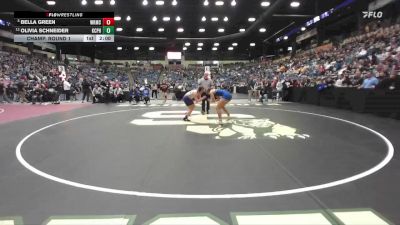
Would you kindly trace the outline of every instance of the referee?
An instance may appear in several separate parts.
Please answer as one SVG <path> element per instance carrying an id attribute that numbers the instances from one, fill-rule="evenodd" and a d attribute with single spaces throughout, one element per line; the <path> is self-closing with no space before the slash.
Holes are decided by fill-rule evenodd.
<path id="1" fill-rule="evenodd" d="M 213 88 L 214 84 L 210 77 L 210 72 L 206 71 L 204 74 L 204 77 L 198 80 L 198 85 L 199 87 L 203 87 L 205 91 L 204 92 L 202 95 L 202 97 L 207 96 L 207 98 L 203 99 L 202 102 L 202 112 L 203 116 L 207 111 L 207 114 L 209 114 L 210 104 L 209 97 L 210 99 L 209 91 Z"/>

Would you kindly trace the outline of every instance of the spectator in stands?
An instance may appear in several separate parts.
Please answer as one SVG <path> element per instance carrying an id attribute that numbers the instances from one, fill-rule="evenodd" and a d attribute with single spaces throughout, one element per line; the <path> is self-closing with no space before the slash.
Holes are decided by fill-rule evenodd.
<path id="1" fill-rule="evenodd" d="M 339 88 L 344 87 L 343 80 L 344 82 L 344 77 L 342 74 L 336 81 L 334 85 L 334 86 Z"/>
<path id="2" fill-rule="evenodd" d="M 386 78 L 381 81 L 377 86 L 376 89 L 378 89 L 390 91 L 399 91 L 400 89 L 400 72 L 394 71 L 393 71 L 390 76 L 389 78 Z"/>
<path id="3" fill-rule="evenodd" d="M 19 101 L 22 103 L 27 103 L 28 101 L 26 97 L 26 84 L 24 80 L 22 79 L 21 78 L 17 84 L 18 93 Z"/>
<path id="4" fill-rule="evenodd" d="M 73 101 L 77 101 L 78 100 L 77 96 L 80 92 L 79 86 L 75 83 L 72 83 L 71 90 L 70 89 L 71 96 L 71 98 Z"/>
<path id="5" fill-rule="evenodd" d="M 36 104 L 36 102 L 39 102 L 41 104 L 43 103 L 43 99 L 44 91 L 43 86 L 39 83 L 38 82 L 35 86 L 33 91 L 32 92 L 32 104 Z"/>
<path id="6" fill-rule="evenodd" d="M 342 80 L 342 86 L 345 87 L 351 87 L 352 83 L 350 79 L 347 71 L 345 71 L 344 74 L 344 78 Z"/>
<path id="7" fill-rule="evenodd" d="M 103 89 L 97 84 L 96 83 L 93 89 L 93 95 L 92 100 L 93 98 L 93 104 L 98 103 L 104 102 L 103 101 Z"/>
<path id="8" fill-rule="evenodd" d="M 7 97 L 6 90 L 6 86 L 4 84 L 4 79 L 2 78 L 0 78 L 0 103 L 4 103 L 4 101 L 6 101 L 10 103 L 10 102 Z"/>
<path id="9" fill-rule="evenodd" d="M 6 84 L 5 87 L 5 93 L 6 93 L 4 97 L 6 98 L 4 99 L 10 103 L 12 103 L 12 100 L 10 99 L 13 99 L 14 93 L 14 88 L 13 90 L 12 85 L 10 81 L 7 86 Z"/>
<path id="10" fill-rule="evenodd" d="M 364 78 L 360 75 L 362 75 L 360 71 L 358 70 L 357 70 L 352 80 L 352 86 L 356 87 L 360 87 L 363 83 L 364 82 Z"/>
<path id="11" fill-rule="evenodd" d="M 113 91 L 114 98 L 116 102 L 122 102 L 124 98 L 124 95 L 123 90 L 120 85 L 116 85 L 116 86 Z"/>
<path id="12" fill-rule="evenodd" d="M 0 105 L 2 102 L 3 104 L 5 99 L 4 96 L 6 95 L 5 92 L 5 88 L 3 78 L 0 77 Z"/>
<path id="13" fill-rule="evenodd" d="M 318 79 L 316 87 L 318 92 L 321 92 L 328 88 L 328 85 L 326 84 L 324 79 Z"/>
<path id="14" fill-rule="evenodd" d="M 58 83 L 53 80 L 52 79 L 49 85 L 49 91 L 51 100 L 53 104 L 59 104 L 60 102 L 59 103 L 59 98 L 60 92 L 57 91 Z"/>
<path id="15" fill-rule="evenodd" d="M 367 70 L 365 77 L 366 77 L 363 82 L 363 84 L 358 88 L 361 89 L 373 89 L 378 85 L 379 81 L 373 74 L 373 71 L 369 70 L 368 72 Z"/>

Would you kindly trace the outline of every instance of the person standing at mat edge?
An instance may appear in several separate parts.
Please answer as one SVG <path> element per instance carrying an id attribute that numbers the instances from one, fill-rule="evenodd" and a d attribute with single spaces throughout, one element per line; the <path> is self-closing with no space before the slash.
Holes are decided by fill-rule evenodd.
<path id="1" fill-rule="evenodd" d="M 169 85 L 165 79 L 160 86 L 160 89 L 163 95 L 164 100 L 163 104 L 165 104 L 167 101 L 168 97 L 168 93 Z"/>
<path id="2" fill-rule="evenodd" d="M 210 97 L 209 93 L 212 88 L 213 88 L 214 84 L 210 76 L 210 72 L 206 71 L 204 74 L 203 78 L 199 79 L 198 84 L 198 86 L 203 88 L 204 90 L 204 91 L 201 97 L 205 97 L 204 96 L 207 98 L 203 98 L 202 103 L 202 111 L 201 111 L 203 115 L 207 112 L 209 115 L 210 103 L 209 99 Z"/>
<path id="3" fill-rule="evenodd" d="M 5 102 L 4 101 L 4 100 L 8 102 L 8 103 L 12 103 L 11 102 L 7 97 L 6 88 L 6 84 L 5 86 L 3 78 L 0 78 L 0 104 Z"/>
<path id="4" fill-rule="evenodd" d="M 91 83 L 86 79 L 88 78 L 84 78 L 83 82 L 82 83 L 82 91 L 83 93 L 82 102 L 83 104 L 86 97 L 86 101 L 89 102 L 89 98 L 92 92 L 92 90 Z"/>
<path id="5" fill-rule="evenodd" d="M 202 97 L 202 96 L 204 92 L 204 88 L 199 86 L 197 90 L 192 90 L 186 93 L 182 99 L 185 104 L 188 108 L 188 110 L 183 120 L 186 121 L 190 122 L 189 118 L 191 115 L 195 107 L 195 103 L 196 103 L 206 98 L 206 96 Z"/>

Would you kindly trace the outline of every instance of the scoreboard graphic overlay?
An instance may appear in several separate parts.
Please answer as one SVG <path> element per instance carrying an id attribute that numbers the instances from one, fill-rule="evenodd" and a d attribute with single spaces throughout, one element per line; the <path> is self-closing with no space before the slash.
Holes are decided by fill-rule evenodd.
<path id="1" fill-rule="evenodd" d="M 114 12 L 25 12 L 19 11 L 14 13 L 15 24 L 14 29 L 14 42 L 114 42 L 115 23 L 114 18 Z"/>

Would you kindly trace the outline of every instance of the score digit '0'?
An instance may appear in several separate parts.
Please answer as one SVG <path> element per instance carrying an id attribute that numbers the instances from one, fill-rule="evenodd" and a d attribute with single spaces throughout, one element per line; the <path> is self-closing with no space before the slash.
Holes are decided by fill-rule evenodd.
<path id="1" fill-rule="evenodd" d="M 114 18 L 103 18 L 103 26 L 114 26 L 115 23 Z"/>

